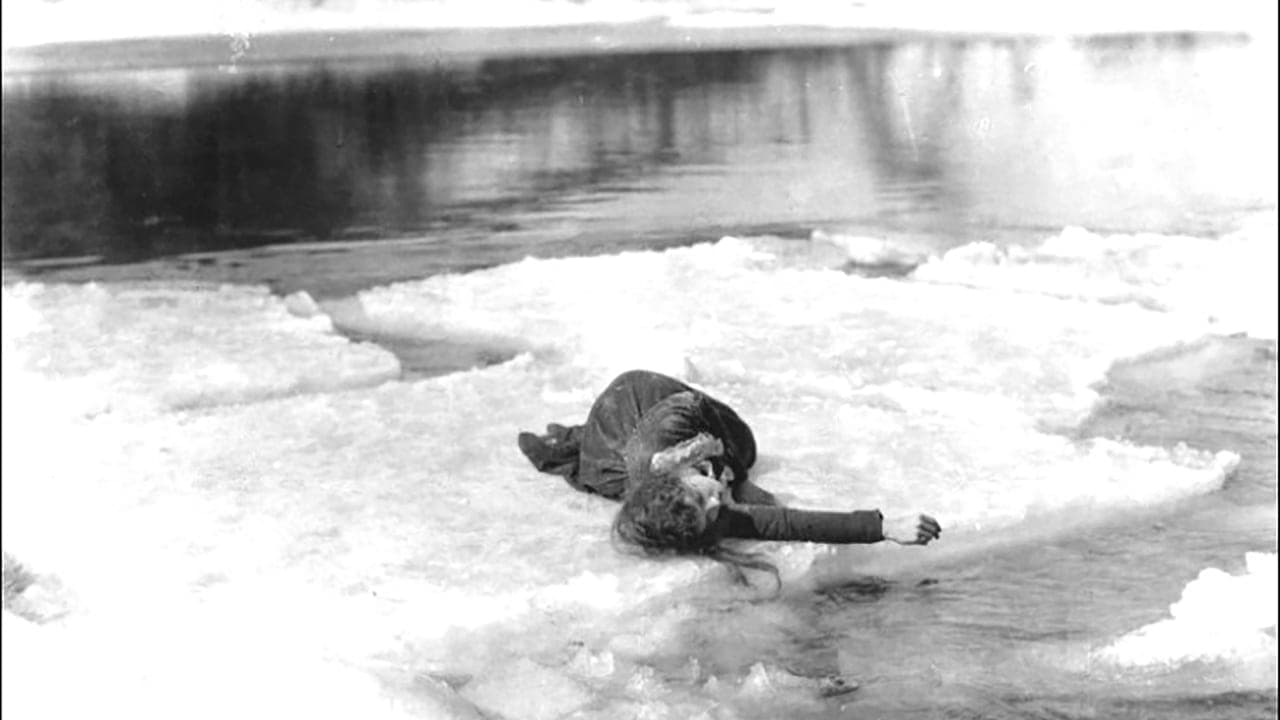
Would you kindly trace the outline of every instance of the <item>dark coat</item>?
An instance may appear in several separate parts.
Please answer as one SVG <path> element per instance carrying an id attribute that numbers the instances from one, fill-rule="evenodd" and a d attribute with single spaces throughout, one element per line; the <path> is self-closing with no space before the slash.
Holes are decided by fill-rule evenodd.
<path id="1" fill-rule="evenodd" d="M 756 440 L 747 424 L 727 405 L 673 378 L 649 371 L 635 370 L 620 375 L 597 398 L 583 428 L 579 465 L 575 486 L 612 498 L 620 498 L 635 483 L 646 478 L 653 454 L 703 432 L 720 439 L 724 446 L 724 456 L 714 461 L 726 464 L 732 469 L 735 483 L 743 483 L 756 459 Z"/>
<path id="2" fill-rule="evenodd" d="M 733 471 L 732 490 L 739 503 L 720 507 L 713 524 L 721 537 L 836 543 L 869 543 L 883 540 L 879 511 L 827 512 L 774 507 L 772 496 L 747 482 L 748 474 L 756 459 L 756 443 L 751 430 L 732 408 L 720 401 L 673 378 L 652 371 L 632 370 L 617 377 L 596 399 L 583 425 L 569 427 L 553 424 L 548 426 L 548 433 L 540 438 L 529 433 L 520 433 L 520 448 L 539 471 L 563 476 L 570 485 L 582 491 L 620 500 L 626 492 L 649 477 L 650 462 L 654 454 L 704 432 L 722 441 L 724 454 L 711 460 L 718 475 L 725 465 Z"/>

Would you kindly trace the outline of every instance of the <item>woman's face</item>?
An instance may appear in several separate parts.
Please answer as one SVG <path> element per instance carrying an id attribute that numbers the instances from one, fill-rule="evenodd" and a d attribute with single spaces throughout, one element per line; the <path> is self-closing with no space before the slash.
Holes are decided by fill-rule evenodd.
<path id="1" fill-rule="evenodd" d="M 703 523 L 709 522 L 721 504 L 720 495 L 725 486 L 720 480 L 716 478 L 713 466 L 709 461 L 704 460 L 682 468 L 679 474 L 680 481 L 689 489 L 703 511 Z"/>

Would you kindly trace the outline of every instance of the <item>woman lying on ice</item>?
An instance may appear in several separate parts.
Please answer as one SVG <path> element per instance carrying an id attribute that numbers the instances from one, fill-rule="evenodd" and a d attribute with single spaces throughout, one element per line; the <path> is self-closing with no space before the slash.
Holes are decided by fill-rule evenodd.
<path id="1" fill-rule="evenodd" d="M 940 525 L 924 513 L 886 521 L 878 510 L 843 512 L 799 510 L 779 506 L 773 495 L 748 481 L 748 471 L 756 460 L 756 446 L 751 430 L 729 406 L 675 379 L 654 372 L 635 370 L 619 375 L 595 401 L 583 426 L 548 425 L 546 434 L 519 433 L 518 447 L 539 471 L 562 476 L 576 489 L 623 501 L 612 526 L 615 538 L 647 554 L 703 554 L 725 563 L 744 582 L 743 566 L 777 573 L 776 568 L 759 557 L 722 546 L 724 538 L 845 544 L 891 541 L 907 545 L 923 545 L 939 537 Z"/>

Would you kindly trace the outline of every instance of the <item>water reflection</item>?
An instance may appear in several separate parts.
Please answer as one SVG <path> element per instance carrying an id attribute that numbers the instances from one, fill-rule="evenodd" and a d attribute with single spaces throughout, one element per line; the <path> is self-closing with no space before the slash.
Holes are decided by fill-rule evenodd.
<path id="1" fill-rule="evenodd" d="M 8 258 L 99 252 L 114 260 L 305 239 L 386 238 L 464 227 L 495 232 L 545 227 L 597 243 L 616 235 L 696 235 L 703 230 L 750 226 L 794 227 L 845 224 L 944 234 L 954 241 L 1000 226 L 1055 227 L 1068 224 L 1162 230 L 1268 198 L 1256 146 L 1268 120 L 1248 111 L 1250 87 L 1238 82 L 1248 57 L 1236 44 L 1179 38 L 1174 41 L 1057 42 L 940 40 L 877 44 L 838 49 L 530 59 L 445 67 L 382 67 L 335 63 L 228 74 L 210 70 L 84 77 L 6 79 L 4 108 L 4 254 Z"/>

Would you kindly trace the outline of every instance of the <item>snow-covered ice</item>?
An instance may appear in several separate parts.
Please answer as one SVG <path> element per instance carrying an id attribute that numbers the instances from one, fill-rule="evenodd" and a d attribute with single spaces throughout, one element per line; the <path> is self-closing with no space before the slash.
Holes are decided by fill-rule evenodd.
<path id="1" fill-rule="evenodd" d="M 1093 387 L 1113 362 L 1220 330 L 1230 304 L 1192 306 L 1206 274 L 1198 242 L 1176 240 L 1151 250 L 1140 238 L 1089 236 L 1067 253 L 1050 242 L 1011 261 L 963 252 L 927 263 L 919 277 L 894 280 L 858 277 L 829 268 L 830 247 L 766 237 L 733 238 L 669 251 L 536 260 L 371 289 L 352 298 L 367 335 L 483 338 L 526 349 L 510 362 L 406 382 L 389 352 L 336 335 L 322 307 L 303 297 L 278 298 L 259 288 L 161 283 L 80 286 L 20 284 L 4 288 L 3 546 L 37 572 L 58 576 L 71 611 L 57 621 L 35 626 L 7 615 L 6 676 L 5 707 L 49 715 L 89 708 L 145 716 L 250 715 L 284 707 L 316 716 L 368 714 L 475 717 L 475 707 L 513 717 L 510 694 L 538 696 L 528 717 L 591 716 L 602 693 L 619 709 L 652 700 L 693 716 L 760 683 L 691 675 L 708 688 L 700 701 L 671 695 L 671 680 L 643 668 L 680 640 L 681 598 L 735 591 L 716 564 L 697 560 L 647 561 L 615 552 L 607 535 L 613 506 L 533 471 L 514 445 L 517 431 L 583 419 L 597 391 L 622 370 L 645 367 L 678 375 L 732 404 L 754 426 L 762 450 L 756 478 L 794 506 L 936 512 L 948 532 L 936 548 L 768 546 L 788 585 L 903 572 L 924 563 L 1096 526 L 1218 489 L 1239 460 L 1233 453 L 1137 446 L 1107 438 L 1072 439 L 1069 433 L 1097 399 Z M 1126 658 L 1148 651 L 1136 636 L 1115 645 Z M 460 690 L 433 677 L 469 675 Z"/>

